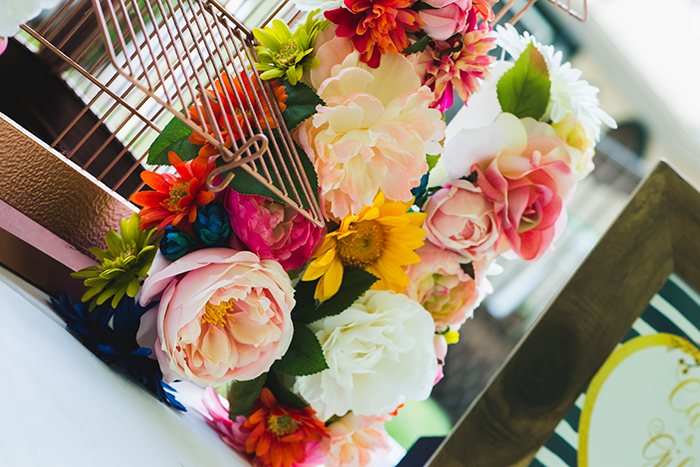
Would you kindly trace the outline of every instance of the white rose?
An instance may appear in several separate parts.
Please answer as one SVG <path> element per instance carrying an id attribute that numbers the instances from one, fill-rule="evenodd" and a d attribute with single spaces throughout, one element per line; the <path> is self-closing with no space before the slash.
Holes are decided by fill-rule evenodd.
<path id="1" fill-rule="evenodd" d="M 58 4 L 61 0 L 4 0 L 0 2 L 0 37 L 7 37 L 12 36 L 18 32 L 20 25 L 36 17 L 44 9 L 52 8 Z"/>
<path id="2" fill-rule="evenodd" d="M 433 342 L 435 327 L 432 317 L 422 306 L 404 295 L 388 291 L 369 291 L 350 307 L 338 315 L 325 318 L 312 323 L 310 327 L 321 343 L 329 368 L 323 372 L 297 379 L 295 389 L 318 413 L 323 421 L 334 415 L 342 416 L 351 410 L 357 415 L 379 415 L 395 409 L 402 401 L 404 397 L 415 400 L 424 400 L 429 396 L 437 373 L 437 359 Z"/>

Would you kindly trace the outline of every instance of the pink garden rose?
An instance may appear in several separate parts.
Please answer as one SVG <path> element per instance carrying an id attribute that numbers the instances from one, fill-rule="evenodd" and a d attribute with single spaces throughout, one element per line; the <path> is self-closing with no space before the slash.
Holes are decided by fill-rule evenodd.
<path id="1" fill-rule="evenodd" d="M 475 170 L 479 172 L 476 184 L 494 205 L 494 212 L 498 215 L 504 237 L 514 252 L 524 259 L 533 261 L 539 259 L 550 246 L 566 219 L 564 207 L 570 201 L 577 179 L 571 168 L 577 166 L 582 157 L 581 152 L 562 141 L 550 125 L 527 118 L 521 120 L 511 114 L 503 113 L 488 127 L 472 130 L 463 130 L 452 138 L 446 146 L 444 161 L 445 169 L 450 177 L 458 178 L 469 174 Z"/>
<path id="2" fill-rule="evenodd" d="M 486 255 L 496 251 L 500 234 L 500 219 L 495 210 L 493 202 L 487 198 L 479 187 L 466 180 L 455 180 L 446 184 L 429 199 L 424 208 L 427 215 L 423 228 L 427 233 L 427 237 L 433 244 L 442 249 L 446 249 L 473 260 L 481 259 Z"/>
<path id="3" fill-rule="evenodd" d="M 424 24 L 421 29 L 432 39 L 442 41 L 446 40 L 457 33 L 463 33 L 466 27 L 468 16 L 472 5 L 470 0 L 424 0 L 425 3 L 436 9 L 423 9 L 419 11 L 419 15 Z"/>
<path id="4" fill-rule="evenodd" d="M 428 242 L 415 252 L 422 258 L 420 262 L 408 266 L 407 273 L 410 283 L 405 289 L 404 293 L 410 298 L 421 304 L 433 317 L 437 331 L 444 331 L 449 328 L 458 329 L 460 325 L 473 316 L 473 311 L 480 303 L 483 297 L 480 286 L 491 258 L 472 262 L 476 280 L 462 269 L 462 264 L 471 262 L 465 258 L 450 251 L 442 249 Z"/>
<path id="5" fill-rule="evenodd" d="M 383 424 L 390 419 L 389 415 L 377 416 L 359 416 L 350 412 L 329 426 L 330 436 L 322 441 L 322 450 L 324 454 L 326 467 L 365 467 L 370 465 L 382 455 L 389 452 L 388 435 Z"/>
<path id="6" fill-rule="evenodd" d="M 170 264 L 156 260 L 141 290 L 140 304 L 144 305 L 155 300 L 160 300 L 159 306 L 148 311 L 142 319 L 142 326 L 154 321 L 157 332 L 154 348 L 166 382 L 184 378 L 203 386 L 223 384 L 232 380 L 251 380 L 269 370 L 273 362 L 285 353 L 290 343 L 293 331 L 290 314 L 295 302 L 289 277 L 276 261 L 259 259 L 254 253 L 238 251 L 226 248 L 210 248 L 193 252 Z M 139 338 L 139 343 L 149 334 L 146 330 Z"/>
<path id="7" fill-rule="evenodd" d="M 240 239 L 248 248 L 262 259 L 272 259 L 278 261 L 286 271 L 301 267 L 311 256 L 316 245 L 325 235 L 324 229 L 316 226 L 291 207 L 282 205 L 262 196 L 239 194 L 233 190 L 229 190 L 225 202 L 225 206 L 229 214 L 232 228 L 238 239 L 232 236 L 232 243 Z M 235 242 L 231 247 L 236 248 Z"/>

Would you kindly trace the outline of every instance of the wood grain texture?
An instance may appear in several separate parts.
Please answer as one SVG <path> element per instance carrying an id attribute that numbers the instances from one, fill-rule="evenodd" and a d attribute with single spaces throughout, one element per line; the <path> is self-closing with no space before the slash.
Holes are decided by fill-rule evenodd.
<path id="1" fill-rule="evenodd" d="M 700 194 L 663 161 L 633 195 L 628 205 L 567 284 L 515 349 L 500 371 L 467 411 L 449 436 L 426 465 L 433 467 L 516 467 L 527 466 L 601 366 L 674 269 L 693 286 L 700 289 Z"/>

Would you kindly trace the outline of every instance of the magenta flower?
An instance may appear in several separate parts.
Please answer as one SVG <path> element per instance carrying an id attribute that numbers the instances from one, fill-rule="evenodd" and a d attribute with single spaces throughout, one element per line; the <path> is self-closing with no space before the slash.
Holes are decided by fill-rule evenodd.
<path id="1" fill-rule="evenodd" d="M 248 248 L 262 259 L 272 259 L 278 261 L 286 271 L 301 267 L 311 256 L 315 247 L 319 240 L 325 237 L 325 230 L 316 226 L 292 208 L 282 205 L 262 196 L 240 194 L 230 189 L 226 197 L 225 206 L 229 213 L 232 229 L 238 237 Z"/>
<path id="2" fill-rule="evenodd" d="M 235 421 L 229 419 L 228 409 L 224 404 L 216 391 L 213 387 L 205 387 L 206 392 L 202 401 L 209 414 L 203 414 L 207 424 L 219 433 L 220 437 L 225 444 L 238 451 L 245 453 L 245 443 L 251 434 L 239 430 L 246 420 L 245 416 L 238 416 Z"/>
<path id="3" fill-rule="evenodd" d="M 480 88 L 480 80 L 485 80 L 490 76 L 489 69 L 496 57 L 489 56 L 488 52 L 496 47 L 495 38 L 491 36 L 491 28 L 483 23 L 477 28 L 473 28 L 477 17 L 475 11 L 471 10 L 468 21 L 467 32 L 463 36 L 463 46 L 460 51 L 449 52 L 449 50 L 457 47 L 460 42 L 457 38 L 446 41 L 437 41 L 426 50 L 432 57 L 432 61 L 427 64 L 427 76 L 423 84 L 429 86 L 436 96 L 431 106 L 443 112 L 453 104 L 453 89 L 455 89 L 462 100 L 466 103 L 470 96 Z"/>

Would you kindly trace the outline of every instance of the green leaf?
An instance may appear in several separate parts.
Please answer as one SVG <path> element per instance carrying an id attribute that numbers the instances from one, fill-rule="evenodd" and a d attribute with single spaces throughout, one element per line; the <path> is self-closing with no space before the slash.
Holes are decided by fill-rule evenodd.
<path id="1" fill-rule="evenodd" d="M 287 108 L 283 113 L 283 117 L 289 130 L 293 130 L 302 122 L 315 114 L 317 105 L 325 105 L 325 103 L 310 87 L 305 84 L 300 82 L 295 85 L 290 84 L 289 80 L 283 80 L 282 83 L 285 87 L 288 98 L 286 102 Z"/>
<path id="2" fill-rule="evenodd" d="M 419 53 L 424 51 L 430 42 L 430 38 L 426 35 L 413 44 L 402 51 L 403 54 Z"/>
<path id="3" fill-rule="evenodd" d="M 278 403 L 292 408 L 301 409 L 308 407 L 308 405 L 299 397 L 292 392 L 284 385 L 275 371 L 270 371 L 268 375 L 265 385 L 272 393 L 276 399 Z"/>
<path id="4" fill-rule="evenodd" d="M 298 318 L 306 313 L 313 313 L 316 306 L 316 301 L 314 297 L 318 280 L 308 281 L 300 280 L 296 287 L 294 296 L 296 303 L 291 313 L 294 320 L 297 320 Z"/>
<path id="5" fill-rule="evenodd" d="M 440 158 L 440 155 L 426 155 L 426 158 L 429 169 L 429 171 L 433 169 L 436 165 Z"/>
<path id="6" fill-rule="evenodd" d="M 470 263 L 462 263 L 460 264 L 460 268 L 468 275 L 473 279 L 475 279 L 475 272 L 474 267 L 472 262 L 468 262 Z"/>
<path id="7" fill-rule="evenodd" d="M 234 177 L 230 184 L 230 187 L 241 194 L 249 194 L 263 196 L 269 198 L 278 203 L 286 204 L 282 199 L 241 167 L 231 169 Z M 294 143 L 304 171 L 309 181 L 311 187 L 311 191 L 318 203 L 318 179 L 313 165 L 307 156 L 305 152 Z M 277 145 L 282 151 L 282 157 L 292 176 L 294 185 L 301 198 L 303 207 L 307 209 L 311 209 L 303 194 L 302 184 L 296 179 L 292 165 L 292 160 L 286 153 L 285 148 L 277 131 L 273 130 L 272 134 L 277 140 Z M 291 199 L 295 199 L 292 193 L 292 185 L 286 181 L 286 187 Z M 217 164 L 221 165 L 226 163 L 221 158 L 217 158 Z M 262 131 L 270 139 L 269 131 Z"/>
<path id="8" fill-rule="evenodd" d="M 298 322 L 294 322 L 294 334 L 288 350 L 283 357 L 272 365 L 272 369 L 291 376 L 303 376 L 315 374 L 329 368 L 326 361 L 320 344 L 314 333 L 305 325 Z"/>
<path id="9" fill-rule="evenodd" d="M 339 314 L 349 307 L 373 285 L 379 279 L 370 273 L 362 269 L 352 268 L 345 268 L 343 278 L 339 291 L 329 299 L 322 303 L 316 308 L 308 308 L 300 309 L 294 317 L 298 321 L 304 323 L 310 323 L 319 319 Z"/>
<path id="10" fill-rule="evenodd" d="M 200 147 L 189 142 L 188 139 L 193 130 L 178 118 L 174 117 L 165 127 L 152 144 L 149 149 L 147 163 L 151 165 L 170 165 L 167 154 L 171 151 L 175 152 L 183 161 L 191 160 L 197 157 Z"/>
<path id="11" fill-rule="evenodd" d="M 253 380 L 243 381 L 235 381 L 231 383 L 228 389 L 227 396 L 230 405 L 229 412 L 229 418 L 233 420 L 240 415 L 247 416 L 251 411 L 254 403 L 259 397 L 263 387 L 267 379 L 268 373 L 264 373 Z"/>
<path id="12" fill-rule="evenodd" d="M 514 115 L 519 118 L 529 117 L 539 120 L 544 114 L 549 103 L 551 83 L 546 62 L 541 53 L 535 48 L 533 44 L 529 44 L 510 70 L 504 74 L 497 84 L 498 99 L 503 111 Z"/>

